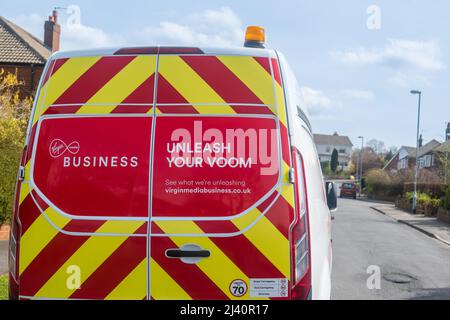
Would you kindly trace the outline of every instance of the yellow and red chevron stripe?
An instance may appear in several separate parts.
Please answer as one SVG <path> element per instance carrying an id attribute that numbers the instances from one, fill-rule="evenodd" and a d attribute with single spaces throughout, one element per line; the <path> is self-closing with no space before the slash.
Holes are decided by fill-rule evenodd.
<path id="1" fill-rule="evenodd" d="M 94 114 L 115 113 L 139 113 L 151 111 L 153 103 L 154 81 L 156 69 L 156 56 L 125 56 L 97 57 L 77 57 L 66 59 L 59 59 L 52 62 L 49 68 L 49 75 L 44 76 L 44 82 L 39 95 L 33 120 L 34 125 L 42 114 L 67 113 Z M 125 104 L 129 109 L 123 108 Z"/>
<path id="2" fill-rule="evenodd" d="M 116 236 L 101 236 L 101 234 L 126 232 L 137 235 L 147 233 L 147 223 L 140 221 L 92 221 L 88 224 L 83 225 L 84 230 L 93 234 L 89 236 L 76 236 L 58 232 L 41 213 L 22 236 L 20 255 L 20 278 L 22 282 L 21 295 L 33 297 L 50 298 L 84 298 L 97 299 L 104 298 L 119 284 L 123 281 L 146 256 L 146 237 Z M 80 269 L 82 289 L 77 290 L 67 285 L 68 271 L 70 266 L 75 266 Z M 54 213 L 50 214 L 53 210 L 48 208 L 45 212 L 51 219 L 68 225 L 81 223 L 75 220 L 66 220 Z M 140 279 L 141 291 L 145 293 L 140 299 L 146 297 L 146 291 L 147 273 Z"/>

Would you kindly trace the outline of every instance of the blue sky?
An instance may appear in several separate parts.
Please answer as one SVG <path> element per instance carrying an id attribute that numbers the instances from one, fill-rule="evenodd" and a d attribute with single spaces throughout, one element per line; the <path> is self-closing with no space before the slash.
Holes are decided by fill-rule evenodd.
<path id="1" fill-rule="evenodd" d="M 75 5 L 80 9 L 80 19 L 73 13 L 78 9 L 60 10 L 62 29 L 62 49 L 70 49 L 130 45 L 174 44 L 189 45 L 241 45 L 245 25 L 263 25 L 266 29 L 269 47 L 276 48 L 285 54 L 297 76 L 310 114 L 315 133 L 332 133 L 336 131 L 351 138 L 355 145 L 359 143 L 357 137 L 362 134 L 367 140 L 375 138 L 384 142 L 388 146 L 415 145 L 415 137 L 417 110 L 417 98 L 408 92 L 416 88 L 423 91 L 422 131 L 425 141 L 433 139 L 442 140 L 446 124 L 450 119 L 450 2 L 446 0 L 406 0 L 386 1 L 346 0 L 336 1 L 326 0 L 268 1 L 258 0 L 134 1 L 27 1 L 18 0 L 3 4 L 0 13 L 41 38 L 43 34 L 43 21 L 55 6 L 64 7 Z M 368 29 L 367 20 L 373 16 L 366 11 L 371 4 L 380 8 L 380 29 Z"/>

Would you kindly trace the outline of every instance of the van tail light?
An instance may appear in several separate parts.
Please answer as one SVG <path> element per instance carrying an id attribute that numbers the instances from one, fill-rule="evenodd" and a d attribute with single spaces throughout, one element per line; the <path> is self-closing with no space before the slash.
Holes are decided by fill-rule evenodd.
<path id="1" fill-rule="evenodd" d="M 294 221 L 290 228 L 291 254 L 292 285 L 291 298 L 297 300 L 305 300 L 309 297 L 311 289 L 311 255 L 309 221 L 308 202 L 303 159 L 298 150 L 294 148 L 292 153 L 294 166 L 295 206 L 295 210 Z"/>

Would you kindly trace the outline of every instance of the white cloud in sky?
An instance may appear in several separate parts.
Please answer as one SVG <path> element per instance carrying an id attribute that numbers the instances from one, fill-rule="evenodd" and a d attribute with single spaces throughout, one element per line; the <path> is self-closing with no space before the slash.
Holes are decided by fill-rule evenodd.
<path id="1" fill-rule="evenodd" d="M 113 47 L 125 45 L 127 42 L 121 35 L 109 34 L 101 29 L 81 24 L 68 24 L 63 26 L 61 33 L 61 50 L 70 50 L 85 49 L 103 47 Z"/>
<path id="2" fill-rule="evenodd" d="M 300 88 L 301 99 L 308 112 L 311 116 L 320 117 L 322 118 L 325 114 L 329 117 L 333 117 L 336 115 L 336 111 L 342 110 L 343 107 L 351 105 L 355 102 L 362 103 L 360 102 L 371 103 L 375 100 L 375 95 L 372 91 L 366 90 L 351 89 L 343 90 L 329 94 L 317 89 L 306 86 Z"/>
<path id="3" fill-rule="evenodd" d="M 343 64 L 347 66 L 357 66 L 361 67 L 368 66 L 386 66 L 390 73 L 385 81 L 389 84 L 404 88 L 416 86 L 430 86 L 432 83 L 431 79 L 435 73 L 447 69 L 443 61 L 441 47 L 438 41 L 416 41 L 400 39 L 388 39 L 386 45 L 382 48 L 365 48 L 363 47 L 341 51 L 334 51 L 330 52 L 331 57 Z"/>
<path id="4" fill-rule="evenodd" d="M 243 35 L 244 33 L 241 20 L 229 7 L 223 7 L 217 10 L 206 10 L 202 12 L 189 15 L 180 21 L 164 21 L 155 26 L 147 26 L 137 36 L 140 40 L 149 43 L 188 45 L 218 46 L 235 45 L 240 45 L 243 41 Z"/>
<path id="5" fill-rule="evenodd" d="M 332 107 L 332 103 L 331 99 L 322 92 L 322 91 L 314 89 L 313 88 L 304 86 L 300 88 L 300 92 L 302 97 L 302 100 L 309 114 L 313 116 L 320 114 L 327 110 L 328 110 Z"/>
<path id="6" fill-rule="evenodd" d="M 391 67 L 395 69 L 404 68 L 415 68 L 426 71 L 440 71 L 446 68 L 442 60 L 442 56 L 440 44 L 436 41 L 415 41 L 399 39 L 389 39 L 384 48 L 372 48 L 370 49 L 362 47 L 343 51 L 333 51 L 330 53 L 333 58 L 344 64 L 360 66 L 375 65 L 383 65 Z"/>
<path id="7" fill-rule="evenodd" d="M 28 15 L 24 14 L 14 17 L 10 18 L 11 21 L 29 32 L 39 39 L 43 40 L 44 30 L 44 22 L 49 18 L 36 13 L 33 13 Z"/>
<path id="8" fill-rule="evenodd" d="M 110 34 L 99 28 L 86 25 L 80 22 L 78 23 L 71 23 L 64 19 L 64 14 L 60 13 L 61 35 L 61 40 L 60 44 L 61 50 L 71 50 L 86 49 L 98 47 L 110 47 L 123 45 L 127 42 L 123 36 L 116 34 Z M 43 41 L 44 24 L 48 17 L 35 13 L 27 15 L 22 15 L 12 18 L 12 21 Z"/>
<path id="9" fill-rule="evenodd" d="M 130 45 L 154 45 L 159 44 L 215 46 L 242 45 L 244 32 L 241 19 L 230 7 L 222 7 L 216 10 L 210 9 L 195 13 L 188 14 L 175 21 L 163 21 L 158 24 L 145 26 L 140 30 L 131 31 L 127 34 L 111 33 L 100 28 L 84 24 L 81 18 L 81 9 L 79 19 L 75 24 L 71 17 L 72 12 L 60 12 L 61 36 L 61 50 L 88 49 L 98 47 L 114 47 Z M 10 19 L 39 38 L 43 40 L 43 26 L 48 17 L 35 13 L 27 15 L 21 15 Z"/>

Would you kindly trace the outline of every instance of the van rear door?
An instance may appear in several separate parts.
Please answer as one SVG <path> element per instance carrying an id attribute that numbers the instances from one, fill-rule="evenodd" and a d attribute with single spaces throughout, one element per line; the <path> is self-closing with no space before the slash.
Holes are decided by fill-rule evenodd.
<path id="1" fill-rule="evenodd" d="M 21 187 L 19 214 L 21 225 L 20 258 L 19 264 L 20 296 L 25 298 L 138 299 L 147 298 L 148 289 L 147 240 L 148 228 L 150 181 L 149 177 L 151 136 L 153 121 L 153 97 L 157 55 L 133 56 L 100 55 L 96 56 L 71 56 L 52 60 L 44 77 L 35 109 L 25 169 L 26 177 Z"/>
<path id="2" fill-rule="evenodd" d="M 289 239 L 289 228 L 293 218 L 294 195 L 288 176 L 290 157 L 284 98 L 277 59 L 267 51 L 253 50 L 259 54 L 244 56 L 234 55 L 196 54 L 160 55 L 158 63 L 154 132 L 151 198 L 150 292 L 152 299 L 288 299 L 290 295 L 291 261 Z"/>

